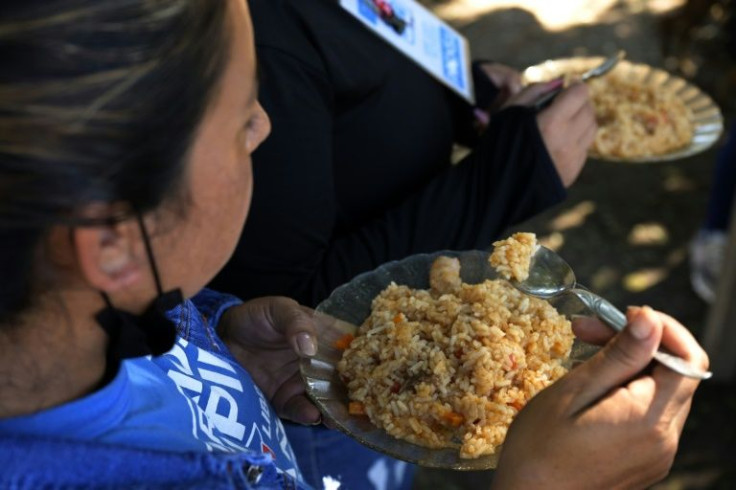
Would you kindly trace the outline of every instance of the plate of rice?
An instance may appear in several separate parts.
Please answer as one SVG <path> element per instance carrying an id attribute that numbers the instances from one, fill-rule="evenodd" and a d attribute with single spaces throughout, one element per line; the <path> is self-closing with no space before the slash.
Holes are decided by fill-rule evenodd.
<path id="1" fill-rule="evenodd" d="M 723 130 L 723 117 L 719 108 L 713 99 L 693 84 L 664 70 L 645 64 L 621 60 L 613 70 L 604 76 L 587 81 L 599 128 L 590 152 L 591 157 L 604 160 L 634 163 L 669 161 L 689 157 L 708 149 L 717 142 Z M 524 82 L 536 82 L 548 80 L 561 76 L 572 77 L 602 62 L 604 57 L 575 57 L 549 60 L 525 70 L 523 76 Z"/>
<path id="2" fill-rule="evenodd" d="M 368 447 L 398 459 L 428 467 L 462 470 L 495 469 L 508 427 L 527 401 L 598 349 L 573 339 L 569 318 L 589 314 L 574 296 L 563 296 L 550 302 L 523 295 L 500 276 L 489 262 L 489 251 L 472 250 L 413 255 L 360 275 L 337 289 L 315 309 L 321 326 L 317 356 L 301 362 L 301 373 L 307 385 L 307 393 L 321 411 L 327 425 L 337 428 Z"/>

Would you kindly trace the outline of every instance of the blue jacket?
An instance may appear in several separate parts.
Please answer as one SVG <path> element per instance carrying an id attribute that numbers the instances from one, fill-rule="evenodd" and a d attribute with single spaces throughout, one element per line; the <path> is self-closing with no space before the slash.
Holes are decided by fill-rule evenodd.
<path id="1" fill-rule="evenodd" d="M 79 488 L 134 489 L 155 488 L 178 489 L 308 489 L 305 485 L 277 471 L 270 456 L 253 451 L 237 453 L 195 452 L 175 452 L 140 449 L 86 441 L 58 440 L 11 436 L 0 434 L 0 489 L 64 489 Z M 176 321 L 179 335 L 195 345 L 220 355 L 232 358 L 228 350 L 216 334 L 214 327 L 226 309 L 240 302 L 234 297 L 205 290 L 170 313 Z"/>

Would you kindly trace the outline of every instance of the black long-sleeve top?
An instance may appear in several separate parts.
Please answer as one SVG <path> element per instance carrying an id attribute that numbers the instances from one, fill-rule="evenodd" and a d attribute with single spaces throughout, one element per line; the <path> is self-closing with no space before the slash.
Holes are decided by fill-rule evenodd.
<path id="1" fill-rule="evenodd" d="M 459 98 L 341 9 L 335 0 L 250 0 L 261 80 L 260 101 L 272 119 L 272 134 L 253 155 L 254 191 L 250 214 L 235 254 L 211 286 L 246 299 L 270 294 L 287 295 L 307 305 L 316 305 L 336 287 L 360 273 L 411 254 L 447 249 L 487 248 L 504 229 L 563 199 L 565 191 L 542 141 L 533 112 L 524 108 L 510 108 L 493 116 L 490 126 L 466 158 L 456 165 L 449 164 L 453 143 L 468 126 L 469 108 Z"/>

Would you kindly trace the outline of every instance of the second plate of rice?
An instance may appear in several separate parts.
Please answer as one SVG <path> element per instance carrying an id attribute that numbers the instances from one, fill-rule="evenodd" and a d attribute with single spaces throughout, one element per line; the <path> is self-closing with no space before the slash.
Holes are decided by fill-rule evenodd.
<path id="1" fill-rule="evenodd" d="M 632 163 L 649 163 L 675 160 L 692 156 L 708 149 L 718 141 L 723 130 L 723 115 L 714 100 L 699 88 L 686 80 L 661 69 L 645 64 L 621 60 L 609 74 L 587 81 L 599 126 L 590 154 L 594 158 L 605 160 Z M 525 82 L 536 82 L 580 73 L 603 62 L 604 57 L 575 57 L 550 60 L 524 70 L 523 77 Z"/>
<path id="2" fill-rule="evenodd" d="M 321 326 L 317 357 L 302 362 L 301 369 L 309 393 L 328 423 L 375 450 L 406 461 L 429 467 L 475 470 L 495 468 L 509 424 L 528 399 L 560 377 L 576 363 L 590 356 L 597 348 L 573 340 L 568 318 L 576 314 L 588 314 L 575 298 L 562 297 L 552 303 L 525 296 L 497 276 L 484 251 L 443 251 L 431 254 L 421 254 L 384 265 L 335 290 L 316 310 Z M 430 270 L 437 257 L 448 257 L 448 272 L 441 271 L 430 284 Z"/>

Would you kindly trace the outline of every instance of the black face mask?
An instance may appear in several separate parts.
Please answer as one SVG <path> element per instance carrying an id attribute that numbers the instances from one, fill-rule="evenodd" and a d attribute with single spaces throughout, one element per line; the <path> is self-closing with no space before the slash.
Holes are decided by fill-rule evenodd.
<path id="1" fill-rule="evenodd" d="M 176 337 L 176 325 L 164 314 L 184 301 L 181 290 L 177 289 L 164 293 L 162 289 L 160 278 L 155 263 L 149 238 L 141 216 L 138 212 L 137 217 L 157 290 L 157 297 L 141 315 L 134 315 L 115 308 L 107 294 L 101 293 L 108 307 L 100 311 L 95 317 L 98 323 L 105 331 L 109 338 L 109 344 L 107 356 L 108 366 L 108 372 L 116 372 L 120 360 L 148 355 L 156 356 L 167 352 L 173 348 Z"/>

